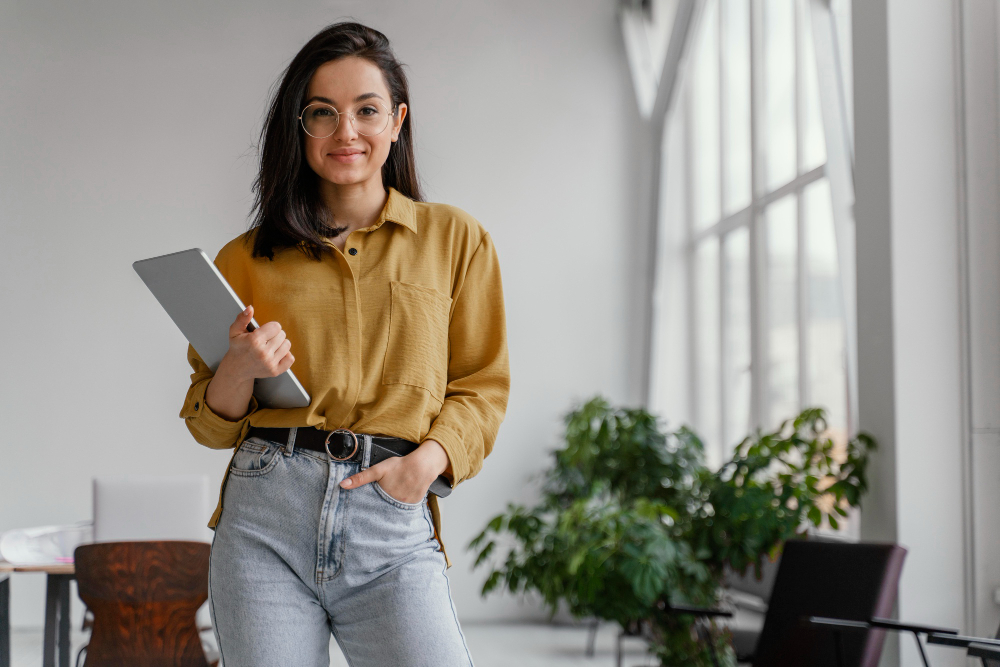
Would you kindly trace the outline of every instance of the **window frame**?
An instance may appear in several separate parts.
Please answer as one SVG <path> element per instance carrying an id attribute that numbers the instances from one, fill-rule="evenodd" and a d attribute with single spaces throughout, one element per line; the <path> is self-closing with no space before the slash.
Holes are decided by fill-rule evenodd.
<path id="1" fill-rule="evenodd" d="M 694 230 L 695 182 L 689 174 L 683 180 L 685 207 L 682 255 L 685 259 L 684 282 L 687 351 L 686 380 L 689 414 L 698 424 L 700 384 L 706 381 L 697 373 L 699 340 L 694 302 L 696 293 L 694 255 L 702 243 L 715 242 L 718 261 L 716 281 L 719 329 L 717 339 L 718 376 L 710 381 L 718 384 L 717 449 L 709 460 L 726 458 L 733 443 L 725 442 L 729 405 L 726 389 L 730 366 L 727 362 L 727 311 L 725 243 L 733 231 L 746 227 L 749 236 L 750 312 L 750 429 L 768 427 L 768 319 L 766 315 L 768 273 L 765 214 L 767 206 L 786 196 L 795 196 L 797 239 L 795 291 L 798 377 L 796 391 L 799 407 L 810 405 L 807 245 L 804 190 L 825 177 L 830 187 L 837 252 L 839 291 L 844 337 L 847 432 L 856 432 L 857 411 L 853 223 L 853 168 L 852 143 L 834 19 L 828 0 L 793 0 L 796 177 L 769 191 L 764 182 L 766 128 L 763 121 L 764 99 L 763 0 L 751 0 L 749 16 L 750 80 L 750 203 L 740 210 L 726 213 L 727 161 L 727 69 L 724 2 L 718 0 L 713 26 L 718 50 L 719 220 L 701 230 Z M 803 34 L 811 30 L 822 128 L 827 158 L 821 165 L 804 170 L 805 97 L 807 93 L 804 64 L 808 63 Z M 651 122 L 661 122 L 660 137 L 669 136 L 668 124 L 678 115 L 684 126 L 683 160 L 690 175 L 694 163 L 691 126 L 693 95 L 674 84 L 670 107 Z M 705 14 L 706 0 L 700 0 L 695 6 L 684 50 L 673 66 L 691 68 Z M 669 311 L 662 294 L 663 252 L 659 251 L 656 264 L 657 281 L 654 290 L 654 310 Z M 656 361 L 663 324 L 653 317 L 650 361 Z M 658 168 L 665 171 L 667 154 L 661 141 L 657 149 Z M 647 395 L 656 395 L 657 373 L 654 362 Z M 671 223 L 658 211 L 657 228 Z M 671 236 L 668 230 L 658 229 L 657 237 Z M 690 75 L 686 72 L 672 79 L 681 82 Z M 658 192 L 661 207 L 667 193 Z M 658 187 L 664 189 L 666 180 L 661 178 Z"/>

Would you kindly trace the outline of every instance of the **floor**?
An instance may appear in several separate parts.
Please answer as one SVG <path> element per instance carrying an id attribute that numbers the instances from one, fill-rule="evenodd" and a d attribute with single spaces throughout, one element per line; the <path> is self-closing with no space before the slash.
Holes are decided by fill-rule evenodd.
<path id="1" fill-rule="evenodd" d="M 585 654 L 588 632 L 585 627 L 561 626 L 541 624 L 485 624 L 465 623 L 462 628 L 477 667 L 596 667 L 615 667 L 614 646 L 618 626 L 604 623 L 599 629 L 593 658 L 588 658 Z M 38 630 L 12 630 L 12 667 L 38 667 L 42 661 L 42 631 Z M 646 653 L 644 642 L 630 638 L 624 644 L 624 667 L 652 667 L 657 662 Z M 71 636 L 72 650 L 71 667 L 74 663 L 78 649 L 86 642 L 88 635 L 74 631 Z M 348 667 L 335 643 L 331 642 L 331 667 Z"/>

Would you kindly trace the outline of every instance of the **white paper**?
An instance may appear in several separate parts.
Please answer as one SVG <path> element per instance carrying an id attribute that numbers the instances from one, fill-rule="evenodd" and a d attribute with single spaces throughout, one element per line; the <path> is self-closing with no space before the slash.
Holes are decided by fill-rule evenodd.
<path id="1" fill-rule="evenodd" d="M 28 565 L 62 563 L 72 563 L 74 559 L 74 550 L 78 545 L 93 542 L 93 521 L 83 521 L 74 524 L 55 526 L 43 526 L 9 530 L 0 535 L 0 558 L 16 565 Z"/>

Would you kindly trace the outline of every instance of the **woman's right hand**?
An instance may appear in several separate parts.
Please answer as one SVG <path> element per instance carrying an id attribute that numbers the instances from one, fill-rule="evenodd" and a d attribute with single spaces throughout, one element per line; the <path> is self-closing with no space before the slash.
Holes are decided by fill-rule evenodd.
<path id="1" fill-rule="evenodd" d="M 229 349 L 220 365 L 225 364 L 228 371 L 241 380 L 250 381 L 254 379 L 278 376 L 290 368 L 294 361 L 294 357 L 290 352 L 290 342 L 278 322 L 272 320 L 249 333 L 246 329 L 253 316 L 252 304 L 236 318 L 229 330 Z"/>

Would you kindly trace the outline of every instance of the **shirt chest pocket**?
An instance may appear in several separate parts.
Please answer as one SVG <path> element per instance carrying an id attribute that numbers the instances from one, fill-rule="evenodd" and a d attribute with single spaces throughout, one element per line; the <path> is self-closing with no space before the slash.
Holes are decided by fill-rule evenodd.
<path id="1" fill-rule="evenodd" d="M 446 387 L 449 356 L 448 340 L 451 298 L 432 288 L 393 280 L 390 285 L 391 293 L 388 341 L 384 363 L 382 380 L 383 384 L 403 384 L 417 386 L 426 390 L 437 400 L 443 402 Z"/>

